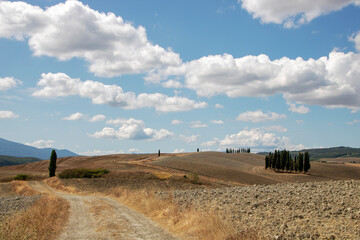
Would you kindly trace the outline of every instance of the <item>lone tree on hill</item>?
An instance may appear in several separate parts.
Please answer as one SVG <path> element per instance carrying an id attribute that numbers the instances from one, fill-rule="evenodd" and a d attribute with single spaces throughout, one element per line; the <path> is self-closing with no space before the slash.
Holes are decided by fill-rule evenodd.
<path id="1" fill-rule="evenodd" d="M 53 177 L 55 176 L 56 166 L 57 155 L 55 150 L 52 150 L 50 158 L 50 161 L 48 169 L 49 169 L 49 177 Z"/>
<path id="2" fill-rule="evenodd" d="M 160 148 L 158 151 L 158 157 L 160 157 Z"/>
<path id="3" fill-rule="evenodd" d="M 303 158 L 303 154 L 300 152 L 299 151 L 298 160 L 299 164 L 298 169 L 298 171 L 302 172 L 304 170 L 304 166 L 303 162 L 304 164 Z"/>

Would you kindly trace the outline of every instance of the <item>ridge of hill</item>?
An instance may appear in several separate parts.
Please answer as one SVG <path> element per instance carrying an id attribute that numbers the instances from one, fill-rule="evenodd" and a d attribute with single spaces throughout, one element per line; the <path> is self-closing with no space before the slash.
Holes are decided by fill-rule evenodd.
<path id="1" fill-rule="evenodd" d="M 325 158 L 336 158 L 340 157 L 345 158 L 356 157 L 360 157 L 360 148 L 355 148 L 340 146 L 341 147 L 321 148 L 309 149 L 305 149 L 298 151 L 290 151 L 291 155 L 296 155 L 300 152 L 309 152 L 311 161 L 314 161 Z M 261 152 L 257 154 L 263 155 L 267 155 L 269 153 L 267 152 Z"/>
<path id="2" fill-rule="evenodd" d="M 0 166 L 4 166 L 17 165 L 29 163 L 39 161 L 41 161 L 42 160 L 37 158 L 31 157 L 15 157 L 0 155 Z"/>
<path id="3" fill-rule="evenodd" d="M 6 156 L 17 157 L 27 157 L 36 158 L 42 160 L 49 159 L 51 152 L 54 148 L 38 148 L 15 142 L 0 138 L 0 155 Z M 68 150 L 64 149 L 55 149 L 58 157 L 59 158 L 63 157 L 78 156 L 77 154 Z"/>

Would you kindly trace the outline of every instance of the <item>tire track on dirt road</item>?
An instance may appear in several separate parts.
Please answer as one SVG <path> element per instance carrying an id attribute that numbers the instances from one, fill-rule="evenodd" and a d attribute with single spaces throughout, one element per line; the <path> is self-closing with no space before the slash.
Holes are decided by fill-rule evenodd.
<path id="1" fill-rule="evenodd" d="M 58 239 L 60 240 L 71 239 L 85 239 L 89 240 L 108 239 L 152 239 L 157 240 L 166 239 L 177 239 L 158 226 L 148 218 L 137 212 L 125 206 L 110 197 L 82 195 L 66 193 L 57 191 L 51 188 L 43 182 L 33 181 L 29 182 L 30 186 L 42 193 L 49 193 L 54 194 L 69 201 L 70 205 L 70 217 L 67 225 Z"/>

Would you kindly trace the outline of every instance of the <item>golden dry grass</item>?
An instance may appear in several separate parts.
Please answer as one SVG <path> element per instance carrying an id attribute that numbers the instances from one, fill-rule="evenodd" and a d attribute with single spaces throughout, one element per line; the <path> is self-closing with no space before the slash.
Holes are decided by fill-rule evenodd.
<path id="1" fill-rule="evenodd" d="M 48 240 L 55 239 L 67 221 L 69 214 L 69 205 L 67 201 L 53 195 L 45 194 L 28 209 L 25 211 L 11 216 L 0 222 L 0 239 L 16 240 L 27 239 Z"/>
<path id="2" fill-rule="evenodd" d="M 120 188 L 115 188 L 110 191 L 110 194 L 118 199 L 122 203 L 149 217 L 166 229 L 178 236 L 185 239 L 257 239 L 257 234 L 251 231 L 247 232 L 237 233 L 235 226 L 231 223 L 224 220 L 219 215 L 214 212 L 208 212 L 198 211 L 192 208 L 182 209 L 177 204 L 172 201 L 171 196 L 167 199 L 158 199 L 151 190 L 131 190 Z"/>
<path id="3" fill-rule="evenodd" d="M 39 193 L 29 186 L 28 182 L 22 181 L 13 181 L 11 182 L 12 188 L 12 190 L 18 194 L 24 196 L 30 196 L 34 195 L 39 194 Z"/>
<path id="4" fill-rule="evenodd" d="M 172 177 L 172 174 L 164 172 L 152 172 L 153 175 L 159 179 L 163 180 L 168 179 Z"/>
<path id="5" fill-rule="evenodd" d="M 51 187 L 57 190 L 66 192 L 71 193 L 79 193 L 76 188 L 68 186 L 65 186 L 61 181 L 61 180 L 56 177 L 51 177 L 53 178 L 49 178 L 43 181 Z"/>

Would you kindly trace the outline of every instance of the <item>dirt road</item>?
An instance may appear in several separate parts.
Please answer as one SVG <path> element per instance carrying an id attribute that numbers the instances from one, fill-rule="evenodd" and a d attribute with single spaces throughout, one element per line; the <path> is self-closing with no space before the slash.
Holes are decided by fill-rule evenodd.
<path id="1" fill-rule="evenodd" d="M 64 230 L 58 239 L 85 239 L 89 240 L 96 239 L 157 239 L 176 239 L 153 222 L 141 214 L 121 204 L 115 200 L 108 197 L 71 194 L 56 191 L 48 186 L 44 182 L 34 181 L 29 183 L 34 189 L 42 193 L 51 193 L 67 200 L 70 204 L 70 218 L 68 223 Z"/>

